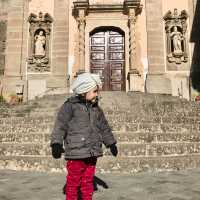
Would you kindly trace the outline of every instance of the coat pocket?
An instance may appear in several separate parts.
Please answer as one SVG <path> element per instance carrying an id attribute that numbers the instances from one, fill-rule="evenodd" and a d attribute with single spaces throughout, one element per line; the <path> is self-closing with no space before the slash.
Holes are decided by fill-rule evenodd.
<path id="1" fill-rule="evenodd" d="M 74 135 L 76 136 L 72 136 L 68 138 L 67 139 L 67 146 L 71 149 L 79 149 L 85 146 L 87 142 L 86 143 L 86 138 L 84 136 L 78 135 Z"/>

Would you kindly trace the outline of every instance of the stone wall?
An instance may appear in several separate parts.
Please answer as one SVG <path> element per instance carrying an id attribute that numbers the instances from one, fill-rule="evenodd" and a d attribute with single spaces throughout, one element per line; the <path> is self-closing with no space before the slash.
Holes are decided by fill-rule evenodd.
<path id="1" fill-rule="evenodd" d="M 147 23 L 148 47 L 148 59 L 149 67 L 146 84 L 147 92 L 154 93 L 158 93 L 171 94 L 174 96 L 180 96 L 189 99 L 190 97 L 190 83 L 189 77 L 191 65 L 190 61 L 192 52 L 192 45 L 188 43 L 190 42 L 189 36 L 191 29 L 190 30 L 193 19 L 194 10 L 193 12 L 192 7 L 193 2 L 188 0 L 178 1 L 174 2 L 173 0 L 165 0 L 161 1 L 146 1 Z M 183 35 L 183 39 L 181 42 L 181 54 L 179 55 L 175 54 L 171 36 L 173 36 L 169 33 L 173 30 L 167 26 L 171 23 L 167 17 L 166 17 L 170 12 L 173 19 L 177 18 L 176 22 L 172 20 L 172 25 L 176 27 L 178 23 L 179 32 Z M 180 17 L 184 12 L 185 20 L 181 21 L 184 17 Z M 177 15 L 175 14 L 175 10 L 177 11 Z M 171 60 L 171 56 L 174 58 Z M 178 15 L 179 19 L 176 17 Z"/>

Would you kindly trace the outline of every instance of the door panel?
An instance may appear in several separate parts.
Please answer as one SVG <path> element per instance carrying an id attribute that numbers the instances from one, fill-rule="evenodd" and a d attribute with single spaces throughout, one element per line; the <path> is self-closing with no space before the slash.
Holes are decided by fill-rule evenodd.
<path id="1" fill-rule="evenodd" d="M 124 62 L 125 64 L 124 42 L 124 36 L 121 34 L 117 32 L 113 31 L 104 31 L 106 32 L 101 31 L 103 32 L 98 32 L 90 36 L 90 68 L 92 73 L 100 73 L 103 84 L 103 90 L 111 90 L 115 91 L 116 90 L 118 91 L 125 90 L 125 78 L 124 80 L 125 75 Z"/>

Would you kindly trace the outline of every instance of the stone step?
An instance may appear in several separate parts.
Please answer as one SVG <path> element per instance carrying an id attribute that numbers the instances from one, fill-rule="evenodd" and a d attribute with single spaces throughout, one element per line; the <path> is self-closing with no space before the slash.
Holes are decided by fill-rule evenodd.
<path id="1" fill-rule="evenodd" d="M 177 133 L 177 132 L 181 133 L 188 132 L 199 132 L 200 130 L 200 124 L 193 123 L 195 124 L 187 123 L 177 123 L 179 124 L 165 123 L 161 124 L 159 123 L 125 123 L 114 121 L 116 122 L 111 121 L 113 122 L 109 122 L 111 127 L 114 131 L 119 131 L 124 132 L 128 131 L 129 132 L 143 132 L 147 133 L 156 132 L 162 133 L 160 132 L 172 132 Z"/>
<path id="2" fill-rule="evenodd" d="M 140 117 L 140 119 L 144 117 L 153 116 L 157 116 L 173 118 L 176 116 L 180 117 L 193 116 L 200 117 L 200 111 L 199 104 L 195 102 L 181 101 L 177 98 L 172 99 L 168 96 L 169 100 L 164 100 L 157 95 L 156 99 L 150 99 L 153 97 L 146 94 L 141 94 L 133 96 L 126 94 L 121 94 L 121 96 L 114 96 L 113 93 L 108 95 L 109 98 L 106 97 L 106 95 L 102 95 L 103 97 L 99 104 L 104 108 L 106 113 L 122 114 L 126 113 L 127 114 L 132 113 L 136 118 Z M 56 98 L 50 96 L 45 99 L 39 99 L 35 101 L 30 102 L 26 105 L 10 106 L 0 107 L 0 112 L 4 117 L 3 113 L 8 116 L 24 116 L 29 115 L 34 116 L 35 114 L 39 115 L 43 115 L 47 114 L 53 116 L 60 106 L 66 99 L 62 97 Z"/>
<path id="3" fill-rule="evenodd" d="M 198 142 L 171 142 L 165 143 L 167 142 L 159 143 L 144 143 L 142 144 L 127 142 L 125 143 L 118 143 L 119 154 L 119 158 L 121 156 L 154 156 L 175 155 L 182 155 L 199 154 L 200 152 L 200 143 Z M 22 143 L 24 144 L 18 143 L 4 143 L 0 144 L 0 155 L 3 156 L 20 156 L 18 155 L 25 156 L 29 155 L 36 156 L 44 156 L 51 155 L 51 150 L 49 144 L 49 142 L 43 143 L 43 141 L 39 142 L 41 143 Z M 106 155 L 110 155 L 110 153 L 109 149 L 104 149 L 104 154 Z"/>
<path id="4" fill-rule="evenodd" d="M 114 131 L 113 133 L 118 143 L 123 142 L 129 142 L 141 144 L 146 143 L 150 143 L 177 142 L 200 142 L 200 134 L 197 132 L 185 132 L 181 133 L 177 132 L 146 132 L 148 133 L 142 132 L 122 132 Z M 50 132 L 46 131 L 48 132 L 42 132 L 12 133 L 0 133 L 0 143 L 29 143 L 27 142 L 37 143 L 42 141 L 46 143 L 50 141 Z"/>
<path id="5" fill-rule="evenodd" d="M 97 170 L 101 173 L 112 173 L 116 172 L 121 173 L 133 173 L 145 171 L 150 171 L 177 170 L 195 168 L 199 168 L 200 166 L 200 154 L 194 154 L 196 155 L 192 155 L 164 156 L 150 156 L 148 157 L 144 156 L 134 157 L 128 156 L 115 158 L 110 156 L 106 156 L 102 158 L 99 159 L 97 165 Z"/>
<path id="6" fill-rule="evenodd" d="M 179 114 L 181 113 L 186 116 L 191 114 L 196 113 L 200 110 L 198 102 L 193 102 L 187 101 L 183 104 L 177 101 L 178 100 L 174 101 L 157 101 L 157 102 L 153 100 L 149 101 L 147 100 L 138 101 L 135 99 L 129 98 L 127 99 L 126 97 L 120 100 L 120 96 L 115 96 L 113 95 L 111 99 L 106 99 L 102 98 L 102 100 L 100 100 L 99 104 L 102 108 L 111 112 L 116 111 L 123 112 L 125 107 L 126 109 L 128 106 L 130 112 L 136 111 L 136 110 L 140 112 L 140 113 L 144 112 L 153 113 L 158 113 L 163 115 L 167 113 L 175 113 Z M 14 106 L 0 105 L 0 111 L 8 111 L 18 112 L 22 111 L 24 112 L 32 110 L 54 110 L 59 108 L 65 101 L 65 99 L 57 101 L 51 100 L 53 99 L 49 99 L 46 101 L 42 101 L 42 99 L 38 100 L 34 101 L 36 102 L 28 102 L 27 104 L 23 104 Z"/>
<path id="7" fill-rule="evenodd" d="M 146 132 L 148 133 L 142 132 L 114 132 L 115 138 L 116 138 L 118 142 L 127 142 L 144 143 L 150 143 L 155 142 L 159 143 L 166 142 L 200 142 L 200 134 L 196 132 L 192 133 L 193 132 L 185 132 L 181 133 L 177 132 Z"/>
<path id="8" fill-rule="evenodd" d="M 160 124 L 167 123 L 174 123 L 172 124 L 187 123 L 196 124 L 200 123 L 200 118 L 198 117 L 182 117 L 176 118 L 170 117 L 150 116 L 143 118 L 137 118 L 134 116 L 130 114 L 122 113 L 124 114 L 106 114 L 106 118 L 111 122 L 130 123 L 162 123 Z M 37 123 L 41 123 L 43 122 L 48 123 L 49 122 L 54 123 L 56 116 L 56 114 L 52 115 L 46 114 L 48 115 L 39 115 L 35 114 L 31 116 L 30 115 L 25 117 L 12 117 L 0 118 L 0 123 L 1 125 L 8 124 L 27 124 L 31 123 L 32 124 Z"/>
<path id="9" fill-rule="evenodd" d="M 31 117 L 14 117 L 4 118 L 0 118 L 0 122 L 1 126 L 3 125 L 10 124 L 8 125 L 16 124 L 14 125 L 19 124 L 33 124 L 38 123 L 38 124 L 42 122 L 43 123 L 47 123 L 52 122 L 50 123 L 54 122 L 55 116 L 35 116 Z"/>
<path id="10" fill-rule="evenodd" d="M 193 155 L 189 155 L 167 156 L 148 156 L 150 157 L 142 156 L 134 157 L 130 156 L 120 157 L 105 156 L 98 159 L 97 166 L 97 173 L 135 173 L 143 171 L 151 171 L 176 170 L 196 168 L 200 168 L 200 154 Z M 25 170 L 57 172 L 61 172 L 65 171 L 65 163 L 64 159 L 55 160 L 50 156 L 8 156 L 0 156 L 0 169 Z"/>
<path id="11" fill-rule="evenodd" d="M 114 121 L 110 121 L 109 123 L 113 131 L 130 132 L 143 132 L 147 133 L 154 132 L 160 132 L 158 133 L 165 132 L 177 132 L 181 133 L 188 132 L 200 132 L 200 124 L 192 123 L 194 124 L 188 123 L 174 123 L 176 124 L 170 123 L 166 123 L 162 124 L 158 123 L 127 123 Z M 1 128 L 0 133 L 19 133 L 38 132 L 48 132 L 50 133 L 53 128 L 54 124 L 53 122 L 39 122 L 37 123 L 21 123 L 5 124 L 1 125 Z"/>
<path id="12" fill-rule="evenodd" d="M 107 106 L 108 102 L 105 100 L 102 107 L 104 108 L 105 114 L 111 116 L 111 118 L 115 117 L 119 120 L 129 121 L 132 120 L 141 121 L 145 120 L 152 121 L 150 120 L 156 121 L 156 120 L 165 122 L 165 121 L 169 122 L 173 122 L 173 121 L 177 122 L 182 121 L 186 118 L 197 118 L 190 120 L 194 121 L 198 120 L 200 116 L 200 110 L 199 105 L 194 102 L 186 102 L 186 106 L 178 103 L 168 102 L 153 102 L 149 103 L 140 101 L 136 102 L 134 100 L 129 98 L 128 102 L 129 101 L 133 101 L 136 103 L 129 103 L 129 105 L 125 104 L 126 105 L 122 106 L 120 101 L 113 96 L 113 100 L 114 99 L 118 101 L 115 106 Z M 43 105 L 39 100 L 29 105 L 21 105 L 13 107 L 9 106 L 5 108 L 0 108 L 0 117 L 5 115 L 1 115 L 4 109 L 6 116 L 33 116 L 31 117 L 39 116 L 37 117 L 44 116 L 54 116 L 58 110 L 61 105 L 50 99 Z M 126 103 L 127 98 L 121 101 Z"/>
<path id="13" fill-rule="evenodd" d="M 45 133 L 50 133 L 52 131 L 53 125 L 54 124 L 49 125 L 51 124 L 47 124 L 43 123 L 45 124 L 38 124 L 38 125 L 36 124 L 32 125 L 28 124 L 20 125 L 11 125 L 1 126 L 0 133 L 1 135 L 2 133 L 7 134 L 11 133 L 13 134 L 17 134 L 34 133 L 38 133 L 36 132 L 40 133 L 44 132 Z"/>
<path id="14" fill-rule="evenodd" d="M 0 136 L 0 144 L 3 143 L 14 143 L 12 144 L 18 143 L 22 143 L 20 144 L 27 143 L 33 143 L 48 142 L 50 139 L 50 134 L 48 133 L 38 133 L 30 132 L 28 133 L 1 133 Z"/>

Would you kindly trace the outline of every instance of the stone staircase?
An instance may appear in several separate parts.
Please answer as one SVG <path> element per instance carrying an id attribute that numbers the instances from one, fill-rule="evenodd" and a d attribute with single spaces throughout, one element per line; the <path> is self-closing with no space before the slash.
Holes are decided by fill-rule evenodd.
<path id="1" fill-rule="evenodd" d="M 101 97 L 100 104 L 104 111 L 118 141 L 119 154 L 117 158 L 112 157 L 108 149 L 104 149 L 104 156 L 98 160 L 97 171 L 101 173 L 115 172 L 132 173 L 141 171 L 164 170 L 177 170 L 187 168 L 195 168 L 200 167 L 200 107 L 198 102 L 189 102 L 185 100 L 165 95 L 157 95 L 137 93 L 109 92 L 102 92 Z M 55 172 L 64 170 L 64 159 L 56 160 L 52 159 L 49 145 L 50 133 L 52 129 L 57 110 L 67 97 L 69 95 L 58 95 L 56 96 L 49 96 L 27 103 L 29 104 L 9 107 L 5 105 L 0 105 L 0 168 L 4 168 L 20 170 L 29 170 L 48 171 Z"/>

